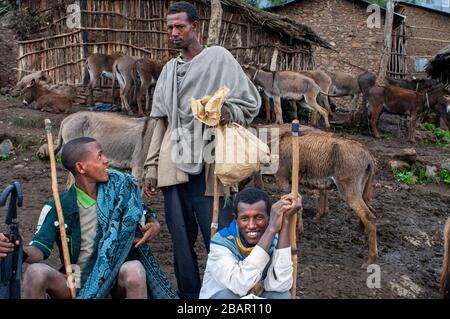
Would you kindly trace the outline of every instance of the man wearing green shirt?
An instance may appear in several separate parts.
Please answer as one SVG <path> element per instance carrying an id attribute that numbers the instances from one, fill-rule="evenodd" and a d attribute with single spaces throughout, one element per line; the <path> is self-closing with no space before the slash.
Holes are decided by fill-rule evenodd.
<path id="1" fill-rule="evenodd" d="M 105 298 L 109 294 L 114 298 L 147 298 L 149 294 L 154 298 L 177 298 L 176 294 L 157 265 L 146 242 L 151 240 L 159 233 L 160 227 L 154 212 L 146 215 L 140 192 L 134 180 L 130 175 L 108 169 L 108 160 L 99 144 L 94 138 L 81 137 L 68 142 L 62 150 L 62 165 L 75 176 L 75 182 L 66 193 L 59 194 L 63 212 L 70 258 L 78 286 L 77 298 Z M 30 264 L 24 276 L 23 284 L 24 298 L 45 298 L 46 294 L 55 299 L 70 298 L 66 277 L 63 273 L 51 267 L 40 262 L 50 256 L 55 241 L 58 247 L 61 263 L 63 263 L 59 225 L 54 202 L 50 201 L 44 207 L 39 218 L 37 231 L 29 246 L 24 247 L 25 261 Z M 13 245 L 4 234 L 0 234 L 0 259 L 13 250 Z"/>

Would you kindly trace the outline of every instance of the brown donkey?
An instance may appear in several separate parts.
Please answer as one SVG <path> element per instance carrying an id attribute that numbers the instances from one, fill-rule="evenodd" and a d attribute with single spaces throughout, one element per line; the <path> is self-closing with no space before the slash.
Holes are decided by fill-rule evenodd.
<path id="1" fill-rule="evenodd" d="M 115 61 L 113 65 L 112 82 L 112 96 L 114 101 L 115 82 L 116 78 L 119 84 L 120 90 L 121 107 L 122 111 L 127 111 L 129 115 L 132 113 L 131 106 L 135 100 L 133 87 L 135 83 L 132 76 L 132 65 L 140 58 L 136 57 L 126 56 L 122 56 Z"/>
<path id="2" fill-rule="evenodd" d="M 362 264 L 363 269 L 376 262 L 378 254 L 377 247 L 376 222 L 376 214 L 370 203 L 373 196 L 373 192 L 376 162 L 365 146 L 356 141 L 338 138 L 328 133 L 306 133 L 298 138 L 300 158 L 300 184 L 319 190 L 319 208 L 314 218 L 317 222 L 324 216 L 328 214 L 328 190 L 334 183 L 337 187 L 338 191 L 363 224 L 368 236 L 369 252 L 367 263 Z M 274 174 L 277 188 L 284 192 L 289 192 L 290 188 L 292 153 L 292 137 L 290 132 L 283 132 L 279 138 L 279 170 Z M 255 186 L 262 188 L 262 179 L 260 174 L 255 181 Z M 274 139 L 269 144 L 273 144 Z"/>
<path id="3" fill-rule="evenodd" d="M 69 97 L 50 90 L 39 81 L 32 79 L 29 83 L 24 90 L 24 98 L 23 102 L 26 106 L 31 105 L 32 101 L 36 101 L 34 108 L 43 111 L 54 113 L 58 113 L 62 112 L 67 114 L 71 113 L 72 107 L 72 102 Z"/>
<path id="4" fill-rule="evenodd" d="M 141 58 L 134 63 L 132 67 L 132 77 L 135 84 L 135 95 L 137 100 L 138 112 L 138 116 L 142 117 L 145 115 L 142 106 L 142 98 L 145 92 L 146 97 L 146 101 L 145 110 L 147 113 L 150 109 L 150 87 L 155 85 L 163 68 L 164 64 L 158 61 L 145 58 Z"/>
<path id="5" fill-rule="evenodd" d="M 415 144 L 415 130 L 416 122 L 420 114 L 429 109 L 434 109 L 440 100 L 448 93 L 443 85 L 440 84 L 425 92 L 417 92 L 393 86 L 374 86 L 368 90 L 367 97 L 368 101 L 367 105 L 368 109 L 370 127 L 372 131 L 372 135 L 376 138 L 380 138 L 377 126 L 378 121 L 383 112 L 386 111 L 392 114 L 403 115 L 407 114 L 411 116 L 409 123 L 408 133 L 410 142 Z"/>
<path id="6" fill-rule="evenodd" d="M 98 53 L 94 53 L 88 56 L 86 60 L 85 67 L 85 72 L 83 82 L 84 85 L 88 85 L 88 96 L 87 103 L 89 106 L 93 106 L 93 88 L 95 87 L 98 80 L 101 76 L 107 78 L 112 79 L 112 70 L 113 64 L 115 60 L 124 54 L 121 52 L 116 52 L 110 55 Z"/>

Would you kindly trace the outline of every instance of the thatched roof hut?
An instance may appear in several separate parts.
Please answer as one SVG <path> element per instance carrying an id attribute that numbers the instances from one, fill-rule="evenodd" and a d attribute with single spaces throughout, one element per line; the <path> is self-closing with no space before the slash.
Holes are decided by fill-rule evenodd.
<path id="1" fill-rule="evenodd" d="M 68 1 L 42 0 L 38 1 L 22 0 L 21 10 L 33 10 L 44 13 L 52 12 L 52 22 L 46 24 L 33 33 L 32 38 L 19 41 L 19 55 L 18 59 L 19 77 L 29 72 L 43 70 L 47 71 L 55 83 L 78 84 L 82 82 L 83 64 L 88 54 L 93 52 L 106 53 L 121 51 L 134 56 L 147 56 L 154 59 L 167 60 L 177 53 L 169 46 L 166 28 L 167 10 L 172 0 L 136 0 L 124 1 L 86 0 L 70 1 L 79 7 L 80 23 L 72 27 L 68 21 L 73 18 L 64 5 Z M 241 63 L 246 57 L 258 63 L 267 63 L 284 70 L 314 69 L 313 46 L 333 47 L 308 27 L 283 17 L 256 9 L 237 0 L 221 0 L 223 10 L 219 44 L 229 49 Z M 199 36 L 202 43 L 207 43 L 211 11 L 210 0 L 191 0 L 198 10 L 201 18 Z"/>
<path id="2" fill-rule="evenodd" d="M 433 78 L 439 79 L 443 83 L 450 83 L 450 45 L 441 50 L 429 61 L 427 65 L 426 70 L 429 76 Z"/>

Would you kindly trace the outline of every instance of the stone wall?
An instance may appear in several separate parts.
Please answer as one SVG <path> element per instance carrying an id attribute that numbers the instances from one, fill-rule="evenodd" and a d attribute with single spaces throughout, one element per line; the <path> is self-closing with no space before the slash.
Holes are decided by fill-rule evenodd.
<path id="1" fill-rule="evenodd" d="M 356 2 L 343 0 L 305 0 L 289 4 L 283 8 L 273 11 L 275 13 L 286 16 L 300 23 L 308 25 L 321 36 L 330 42 L 336 45 L 337 52 L 322 48 L 316 48 L 314 54 L 316 66 L 326 70 L 335 71 L 341 71 L 355 75 L 362 73 L 362 69 L 366 69 L 377 74 L 378 72 L 383 44 L 383 36 L 384 16 L 381 20 L 381 28 L 368 29 L 367 24 L 367 19 L 371 13 L 367 13 L 367 7 Z"/>
<path id="2" fill-rule="evenodd" d="M 412 57 L 408 59 L 408 72 L 412 73 L 415 72 L 415 57 L 425 57 L 429 59 L 435 55 L 440 50 L 450 44 L 450 15 L 446 15 L 411 6 L 402 5 L 397 7 L 397 11 L 401 14 L 407 16 L 406 23 L 407 27 L 407 36 L 423 38 L 431 38 L 449 41 L 447 43 L 427 40 L 408 39 L 407 48 L 407 54 Z M 410 74 L 419 78 L 427 76 L 424 72 L 423 74 Z M 432 28 L 430 29 L 421 29 L 411 28 L 411 26 L 416 27 L 421 27 Z"/>

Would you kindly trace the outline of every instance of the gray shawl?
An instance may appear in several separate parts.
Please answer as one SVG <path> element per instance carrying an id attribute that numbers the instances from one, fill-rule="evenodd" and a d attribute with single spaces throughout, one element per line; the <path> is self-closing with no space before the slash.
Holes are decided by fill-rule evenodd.
<path id="1" fill-rule="evenodd" d="M 261 101 L 258 91 L 251 81 L 247 78 L 241 67 L 229 51 L 222 47 L 214 46 L 204 50 L 187 63 L 178 64 L 176 59 L 172 59 L 164 67 L 156 85 L 150 117 L 160 118 L 167 117 L 171 133 L 172 159 L 176 164 L 177 168 L 189 174 L 199 174 L 203 167 L 203 151 L 211 136 L 211 132 L 207 132 L 203 124 L 193 117 L 191 109 L 191 97 L 199 99 L 207 95 L 212 95 L 222 86 L 226 86 L 231 90 L 224 103 L 230 112 L 232 122 L 236 122 L 247 127 L 257 115 L 260 109 Z"/>

